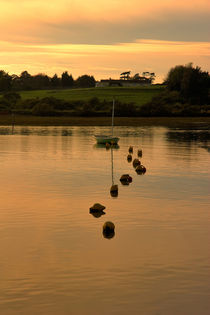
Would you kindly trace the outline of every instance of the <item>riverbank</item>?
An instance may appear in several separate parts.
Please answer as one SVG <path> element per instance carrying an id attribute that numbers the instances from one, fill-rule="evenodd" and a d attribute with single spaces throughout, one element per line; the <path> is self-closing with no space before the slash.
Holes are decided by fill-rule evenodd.
<path id="1" fill-rule="evenodd" d="M 111 118 L 109 117 L 46 117 L 19 115 L 15 115 L 14 119 L 11 115 L 0 115 L 0 125 L 12 125 L 14 121 L 14 125 L 33 126 L 107 126 L 111 125 Z M 182 127 L 186 127 L 187 128 L 199 125 L 203 128 L 210 129 L 210 117 L 115 117 L 115 126 L 160 126 L 177 128 Z"/>

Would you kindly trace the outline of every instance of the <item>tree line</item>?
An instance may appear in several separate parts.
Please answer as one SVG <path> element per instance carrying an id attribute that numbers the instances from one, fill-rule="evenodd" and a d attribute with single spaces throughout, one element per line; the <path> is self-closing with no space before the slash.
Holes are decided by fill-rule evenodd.
<path id="1" fill-rule="evenodd" d="M 45 74 L 40 73 L 35 75 L 30 75 L 27 71 L 23 71 L 19 76 L 14 74 L 10 75 L 6 72 L 4 70 L 0 70 L 0 92 L 15 91 L 28 90 L 51 89 L 55 89 L 78 88 L 87 88 L 94 87 L 96 82 L 94 77 L 86 74 L 78 77 L 77 79 L 74 79 L 72 75 L 67 72 L 69 71 L 64 71 L 60 78 L 56 73 L 51 77 Z"/>
<path id="2" fill-rule="evenodd" d="M 193 67 L 192 64 L 184 65 L 179 65 L 171 68 L 164 83 L 165 85 L 164 91 L 152 98 L 151 101 L 139 107 L 135 103 L 119 102 L 116 98 L 115 111 L 115 115 L 120 117 L 137 116 L 210 116 L 210 76 L 208 72 L 202 71 L 200 67 Z M 8 74 L 4 72 L 0 72 L 0 85 L 3 89 L 2 97 L 0 99 L 0 113 L 12 113 L 29 115 L 46 116 L 110 116 L 112 109 L 112 102 L 106 100 L 100 101 L 97 97 L 85 100 L 70 101 L 60 100 L 53 97 L 38 98 L 23 100 L 17 90 L 8 87 L 6 83 L 8 79 Z M 64 72 L 59 80 L 60 87 L 64 88 L 68 88 L 76 86 L 83 87 L 88 87 L 92 86 L 94 78 L 86 75 L 81 77 L 74 81 L 68 73 Z M 23 84 L 28 83 L 35 80 L 36 76 L 31 76 L 24 72 L 18 77 Z M 17 86 L 21 89 L 31 89 L 30 84 L 27 88 L 24 84 L 24 88 Z M 55 83 L 54 87 L 59 87 Z M 50 80 L 57 78 L 55 76 Z M 24 81 L 27 76 L 29 78 Z"/>
<path id="3" fill-rule="evenodd" d="M 210 74 L 206 71 L 202 71 L 200 67 L 193 67 L 192 63 L 185 65 L 178 65 L 170 69 L 164 83 L 166 87 L 164 91 L 157 96 L 153 97 L 151 101 L 141 107 L 141 115 L 146 116 L 189 116 L 210 115 Z"/>

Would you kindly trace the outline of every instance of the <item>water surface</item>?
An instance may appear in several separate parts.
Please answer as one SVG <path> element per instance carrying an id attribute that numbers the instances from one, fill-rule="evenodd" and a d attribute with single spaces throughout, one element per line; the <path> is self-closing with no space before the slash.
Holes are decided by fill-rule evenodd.
<path id="1" fill-rule="evenodd" d="M 0 246 L 1 250 L 0 269 L 0 314 L 44 314 L 79 314 L 118 314 L 122 315 L 133 314 L 195 315 L 210 314 L 209 222 L 210 142 L 209 130 L 203 130 L 198 127 L 190 130 L 155 127 L 115 127 L 115 133 L 120 136 L 119 148 L 111 150 L 96 146 L 93 134 L 109 132 L 109 127 L 16 127 L 12 135 L 10 127 L 0 127 L 0 179 L 1 191 L 0 214 Z M 137 149 L 143 149 L 142 164 L 146 166 L 147 172 L 143 175 L 137 175 L 131 163 L 126 162 L 129 145 L 134 145 L 133 157 L 137 156 Z M 102 227 L 107 220 L 115 223 L 115 236 L 110 239 L 103 238 Z M 89 209 L 96 201 L 106 206 L 105 214 L 98 218 L 89 213 Z M 111 153 L 113 153 L 113 175 L 114 183 L 120 185 L 118 198 L 111 197 L 109 191 L 112 181 Z M 124 173 L 129 173 L 134 181 L 128 186 L 121 185 L 119 178 Z"/>

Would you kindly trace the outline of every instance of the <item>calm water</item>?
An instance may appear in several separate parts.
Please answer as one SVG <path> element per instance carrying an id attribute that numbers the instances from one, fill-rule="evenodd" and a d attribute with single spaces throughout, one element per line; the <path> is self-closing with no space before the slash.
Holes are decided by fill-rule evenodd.
<path id="1" fill-rule="evenodd" d="M 210 209 L 210 132 L 203 130 L 179 130 L 163 128 L 145 128 L 119 127 L 114 132 L 120 136 L 119 149 L 113 149 L 113 172 L 114 182 L 120 186 L 118 198 L 111 197 L 109 191 L 112 181 L 111 150 L 95 146 L 94 133 L 105 133 L 110 128 L 88 127 L 16 127 L 14 136 L 9 127 L 0 127 L 0 180 L 1 190 L 0 213 L 0 315 L 63 314 L 81 315 L 114 314 L 197 315 L 210 314 L 210 241 L 209 237 Z M 147 167 L 146 175 L 137 175 L 127 157 L 129 144 L 134 146 L 134 157 L 140 147 L 143 151 L 142 163 Z M 115 236 L 111 239 L 103 238 L 102 227 L 105 221 L 112 221 L 115 225 Z M 98 218 L 89 213 L 89 209 L 96 201 L 106 206 L 105 214 Z M 134 181 L 128 186 L 121 185 L 119 178 L 124 173 L 129 173 Z"/>

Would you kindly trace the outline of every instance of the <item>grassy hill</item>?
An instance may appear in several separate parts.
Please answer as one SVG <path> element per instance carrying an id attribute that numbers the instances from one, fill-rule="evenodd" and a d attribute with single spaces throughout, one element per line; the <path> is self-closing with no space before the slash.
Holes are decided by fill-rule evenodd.
<path id="1" fill-rule="evenodd" d="M 132 87 L 126 88 L 128 87 L 118 87 L 96 88 L 70 89 L 62 90 L 43 90 L 27 91 L 23 91 L 19 92 L 23 100 L 27 99 L 36 98 L 53 97 L 64 100 L 69 101 L 73 101 L 80 100 L 84 101 L 96 97 L 101 101 L 105 100 L 110 101 L 114 98 L 124 103 L 130 103 L 132 102 L 139 106 L 148 102 L 155 96 L 161 92 L 164 88 L 161 86 L 149 86 L 147 87 L 142 87 L 136 88 Z"/>

